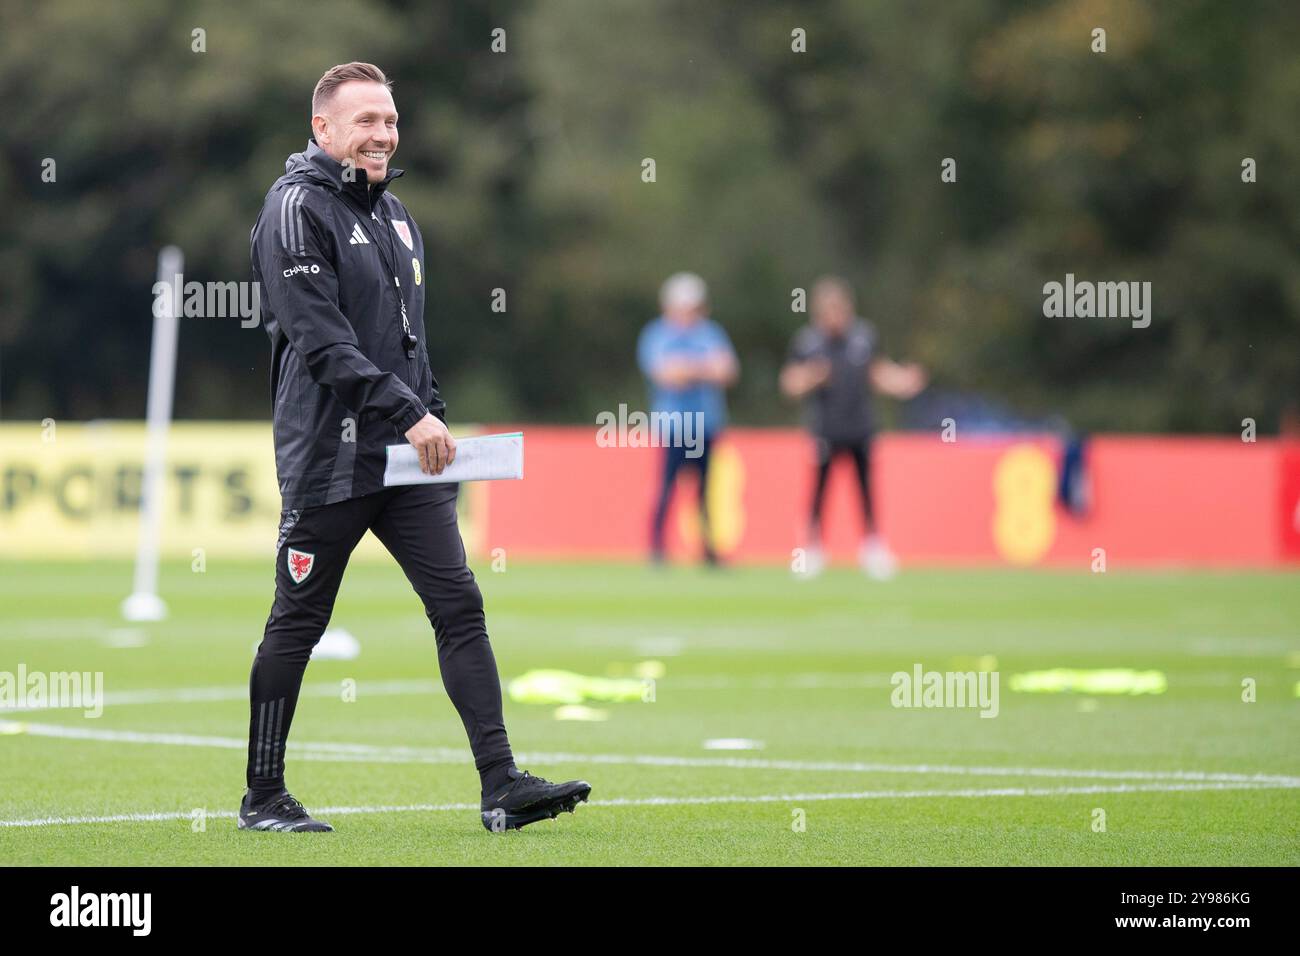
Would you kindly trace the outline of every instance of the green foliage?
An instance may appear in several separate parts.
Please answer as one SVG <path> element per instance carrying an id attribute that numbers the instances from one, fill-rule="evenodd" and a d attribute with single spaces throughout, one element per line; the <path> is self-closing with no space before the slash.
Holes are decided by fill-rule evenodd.
<path id="1" fill-rule="evenodd" d="M 732 405 L 740 422 L 794 421 L 794 410 L 776 398 L 775 375 L 796 325 L 790 293 L 828 270 L 849 275 L 891 353 L 927 362 L 938 389 L 983 392 L 1030 416 L 1058 412 L 1089 429 L 1233 430 L 1246 415 L 1268 428 L 1300 395 L 1300 190 L 1300 66 L 1294 55 L 1300 8 L 1283 0 L 1155 2 L 975 0 L 880 4 L 841 0 L 698 3 L 621 0 L 433 5 L 377 0 L 286 3 L 0 1 L 5 27 L 0 33 L 0 177 L 10 226 L 0 238 L 0 386 L 5 417 L 136 417 L 142 414 L 155 251 L 170 241 L 186 249 L 188 280 L 247 280 L 249 228 L 286 155 L 306 144 L 310 89 L 325 67 L 354 58 L 376 61 L 394 78 L 402 132 L 399 193 L 428 238 L 432 357 L 454 418 L 592 421 L 597 410 L 644 401 L 632 350 L 665 275 L 686 267 L 704 275 L 745 365 Z M 189 417 L 266 416 L 266 336 L 225 319 L 194 319 L 183 330 L 176 413 Z M 1082 279 L 1152 281 L 1155 319 L 1147 330 L 1117 320 L 1044 318 L 1041 286 L 1070 272 Z M 943 158 L 957 160 L 957 183 L 940 182 Z M 1241 182 L 1243 158 L 1257 160 L 1258 182 Z M 1093 28 L 1107 29 L 1107 52 L 1091 52 Z M 41 182 L 43 158 L 57 160 L 57 182 Z M 506 30 L 507 52 L 489 49 L 496 27 Z M 190 49 L 193 29 L 206 30 L 206 53 Z M 794 29 L 806 31 L 807 53 L 790 49 Z M 507 311 L 491 311 L 495 288 L 506 290 Z M 655 160 L 656 181 L 642 181 L 644 159 Z"/>

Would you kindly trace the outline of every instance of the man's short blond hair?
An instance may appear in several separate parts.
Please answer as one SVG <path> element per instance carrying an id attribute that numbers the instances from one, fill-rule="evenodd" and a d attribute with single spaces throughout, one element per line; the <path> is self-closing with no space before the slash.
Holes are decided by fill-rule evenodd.
<path id="1" fill-rule="evenodd" d="M 312 97 L 312 116 L 323 113 L 338 88 L 345 83 L 356 80 L 380 83 L 391 90 L 392 84 L 381 69 L 373 64 L 356 61 L 334 66 L 324 73 L 316 85 Z"/>

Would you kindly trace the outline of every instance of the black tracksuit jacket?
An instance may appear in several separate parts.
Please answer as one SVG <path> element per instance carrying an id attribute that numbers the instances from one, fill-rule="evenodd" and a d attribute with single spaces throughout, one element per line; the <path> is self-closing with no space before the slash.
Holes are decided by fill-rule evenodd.
<path id="1" fill-rule="evenodd" d="M 347 170 L 312 142 L 305 151 L 288 157 L 285 174 L 272 185 L 251 235 L 253 274 L 260 287 L 260 310 L 272 347 L 271 378 L 277 472 L 284 509 L 302 509 L 358 497 L 381 490 L 386 446 L 405 441 L 404 432 L 430 412 L 445 420 L 445 408 L 428 360 L 424 322 L 424 249 L 421 234 L 401 202 L 386 189 L 402 171 L 390 168 L 385 180 L 368 189 L 364 169 Z"/>

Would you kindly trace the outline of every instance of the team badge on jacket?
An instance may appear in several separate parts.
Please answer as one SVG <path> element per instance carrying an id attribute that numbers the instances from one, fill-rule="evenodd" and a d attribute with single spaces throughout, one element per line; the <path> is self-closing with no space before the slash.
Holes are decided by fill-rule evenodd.
<path id="1" fill-rule="evenodd" d="M 289 548 L 287 552 L 287 566 L 289 573 L 295 584 L 301 584 L 312 571 L 314 564 L 314 555 Z"/>
<path id="2" fill-rule="evenodd" d="M 413 237 L 409 226 L 406 221 L 396 220 L 391 221 L 393 227 L 409 250 L 413 251 Z"/>

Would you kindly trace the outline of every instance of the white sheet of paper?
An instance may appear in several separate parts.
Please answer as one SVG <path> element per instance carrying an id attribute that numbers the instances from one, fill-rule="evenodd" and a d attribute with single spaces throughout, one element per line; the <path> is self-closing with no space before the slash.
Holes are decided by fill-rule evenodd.
<path id="1" fill-rule="evenodd" d="M 384 486 L 441 483 L 497 479 L 521 479 L 523 475 L 523 433 L 517 432 L 456 439 L 456 459 L 438 475 L 430 475 L 421 471 L 416 450 L 409 444 L 387 446 L 387 459 L 384 477 Z"/>

